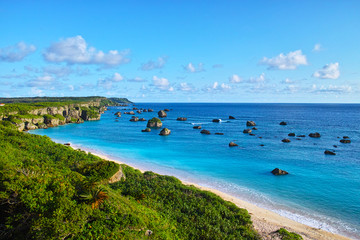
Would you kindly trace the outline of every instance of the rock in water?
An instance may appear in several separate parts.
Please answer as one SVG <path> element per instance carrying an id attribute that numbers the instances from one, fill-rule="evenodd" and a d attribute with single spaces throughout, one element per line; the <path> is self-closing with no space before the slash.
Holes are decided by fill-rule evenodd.
<path id="1" fill-rule="evenodd" d="M 172 132 L 167 128 L 165 128 L 161 130 L 159 135 L 166 136 L 170 134 Z"/>
<path id="2" fill-rule="evenodd" d="M 169 112 L 171 110 L 167 109 L 164 109 L 164 111 Z"/>
<path id="3" fill-rule="evenodd" d="M 163 110 L 161 110 L 158 112 L 158 116 L 161 118 L 167 117 L 167 113 Z"/>
<path id="4" fill-rule="evenodd" d="M 294 137 L 295 135 L 295 133 L 289 133 L 288 136 Z"/>
<path id="5" fill-rule="evenodd" d="M 287 123 L 283 121 L 279 123 L 281 124 L 279 125 L 283 125 L 283 126 L 287 125 Z"/>
<path id="6" fill-rule="evenodd" d="M 193 126 L 193 129 L 201 129 L 203 127 L 199 126 Z"/>
<path id="7" fill-rule="evenodd" d="M 235 119 L 235 117 L 231 116 L 229 116 L 229 119 Z"/>
<path id="8" fill-rule="evenodd" d="M 210 133 L 210 131 L 203 129 L 205 130 L 203 130 L 199 133 L 204 134 L 205 134 L 209 135 Z"/>
<path id="9" fill-rule="evenodd" d="M 326 150 L 325 150 L 324 154 L 329 155 L 336 155 L 336 153 L 332 151 Z"/>
<path id="10" fill-rule="evenodd" d="M 113 115 L 120 117 L 121 117 L 121 112 L 117 112 Z"/>
<path id="11" fill-rule="evenodd" d="M 216 133 L 214 134 L 216 135 L 224 135 L 224 133 L 218 132 Z"/>
<path id="12" fill-rule="evenodd" d="M 244 129 L 243 132 L 244 133 L 248 134 L 252 132 L 252 130 L 250 129 Z"/>
<path id="13" fill-rule="evenodd" d="M 275 169 L 271 171 L 271 173 L 277 176 L 278 175 L 286 175 L 289 173 L 286 171 L 282 170 L 278 168 L 275 168 Z"/>
<path id="14" fill-rule="evenodd" d="M 139 121 L 139 118 L 134 116 L 130 119 L 131 122 L 135 122 Z"/>
<path id="15" fill-rule="evenodd" d="M 139 121 L 146 121 L 146 119 L 144 118 L 140 118 Z"/>
<path id="16" fill-rule="evenodd" d="M 178 116 L 177 121 L 187 121 L 187 118 L 185 117 L 179 117 Z"/>
<path id="17" fill-rule="evenodd" d="M 234 147 L 239 145 L 233 142 L 230 142 L 229 145 L 229 147 Z"/>
<path id="18" fill-rule="evenodd" d="M 221 119 L 213 119 L 212 122 L 216 122 L 217 123 L 221 122 Z"/>
<path id="19" fill-rule="evenodd" d="M 287 143 L 291 142 L 290 139 L 285 138 L 285 139 L 282 140 L 282 142 Z"/>
<path id="20" fill-rule="evenodd" d="M 152 128 L 158 128 L 162 127 L 162 123 L 160 119 L 155 117 L 153 118 L 149 120 L 148 119 L 147 127 Z"/>
<path id="21" fill-rule="evenodd" d="M 340 142 L 343 143 L 351 143 L 351 140 L 347 139 L 341 139 Z"/>
<path id="22" fill-rule="evenodd" d="M 149 128 L 147 128 L 140 131 L 144 132 L 151 132 L 151 129 Z"/>
<path id="23" fill-rule="evenodd" d="M 253 121 L 247 121 L 246 126 L 256 126 L 256 123 Z"/>
<path id="24" fill-rule="evenodd" d="M 310 132 L 309 137 L 316 138 L 320 138 L 321 137 L 320 133 L 316 132 L 315 133 L 311 133 Z"/>

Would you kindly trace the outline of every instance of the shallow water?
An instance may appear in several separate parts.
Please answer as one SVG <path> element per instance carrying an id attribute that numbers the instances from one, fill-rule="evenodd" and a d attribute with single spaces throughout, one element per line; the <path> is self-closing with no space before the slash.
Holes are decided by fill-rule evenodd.
<path id="1" fill-rule="evenodd" d="M 114 113 L 123 107 L 111 107 L 102 117 L 100 121 L 86 122 L 82 124 L 70 124 L 56 128 L 35 130 L 30 133 L 46 135 L 59 142 L 70 142 L 81 147 L 120 159 L 130 165 L 164 174 L 173 175 L 183 180 L 220 190 L 308 225 L 355 238 L 360 240 L 360 105 L 352 104 L 222 104 L 145 103 L 137 104 L 138 108 L 153 108 L 155 112 L 136 114 L 148 120 L 157 115 L 158 110 L 166 108 L 172 109 L 163 121 L 163 126 L 171 129 L 171 136 L 159 136 L 160 129 L 147 133 L 140 132 L 146 127 L 146 122 L 130 122 L 131 115 L 124 115 L 116 121 Z M 254 136 L 242 133 L 248 119 L 256 122 L 258 130 L 253 130 Z M 287 171 L 291 174 L 284 176 L 273 176 L 270 172 L 276 167 Z M 193 125 L 200 125 L 211 132 L 211 136 L 200 134 L 200 130 L 192 129 Z M 291 132 L 307 135 L 300 140 L 286 135 Z M 345 144 L 338 142 L 344 136 L 349 136 L 353 143 Z M 324 155 L 325 149 L 336 150 L 336 156 Z M 310 132 L 320 132 L 321 138 L 308 138 Z M 228 148 L 229 141 L 235 141 L 240 147 Z M 188 117 L 186 122 L 176 121 L 176 117 Z M 220 123 L 212 123 L 213 118 L 223 119 Z M 290 143 L 280 142 L 284 138 L 290 138 Z M 280 121 L 286 121 L 289 125 L 279 126 Z M 228 120 L 229 115 L 235 116 L 236 120 Z M 225 135 L 213 135 L 220 131 Z"/>

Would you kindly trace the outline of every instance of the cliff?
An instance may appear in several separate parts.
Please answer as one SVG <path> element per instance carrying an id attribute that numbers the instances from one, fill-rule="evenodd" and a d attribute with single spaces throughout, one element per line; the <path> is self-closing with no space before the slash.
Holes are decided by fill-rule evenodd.
<path id="1" fill-rule="evenodd" d="M 67 123 L 80 123 L 87 121 L 100 120 L 101 114 L 107 110 L 107 106 L 114 105 L 118 105 L 107 98 L 100 97 L 98 98 L 94 97 L 92 98 L 87 98 L 78 100 L 70 101 L 69 102 L 67 97 L 64 102 L 47 102 L 25 103 L 10 103 L 0 108 L 0 121 L 4 120 L 12 124 L 20 131 L 27 130 L 31 130 L 39 128 L 44 128 L 53 127 L 66 124 Z M 82 101 L 87 99 L 87 102 Z"/>

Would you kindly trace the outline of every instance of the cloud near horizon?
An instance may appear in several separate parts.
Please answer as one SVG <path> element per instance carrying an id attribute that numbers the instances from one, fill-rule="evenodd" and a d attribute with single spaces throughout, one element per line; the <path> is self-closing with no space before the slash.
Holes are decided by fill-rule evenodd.
<path id="1" fill-rule="evenodd" d="M 122 64 L 127 63 L 131 60 L 126 57 L 130 52 L 127 50 L 120 52 L 116 50 L 110 50 L 107 54 L 100 50 L 97 50 L 93 47 L 88 47 L 88 44 L 82 36 L 78 35 L 78 36 L 66 38 L 52 44 L 47 48 L 43 54 L 44 59 L 49 62 L 64 62 L 68 64 L 96 64 L 103 65 L 109 67 L 113 67 Z"/>
<path id="2" fill-rule="evenodd" d="M 239 83 L 243 81 L 243 79 L 239 76 L 237 74 L 233 74 L 230 78 L 229 76 L 229 82 L 232 83 Z"/>
<path id="3" fill-rule="evenodd" d="M 335 79 L 339 78 L 340 75 L 339 64 L 338 62 L 334 63 L 327 64 L 321 69 L 320 69 L 313 73 L 313 77 L 319 78 L 322 79 Z"/>
<path id="4" fill-rule="evenodd" d="M 296 69 L 299 65 L 306 65 L 308 64 L 306 56 L 304 54 L 303 55 L 301 50 L 295 50 L 297 51 L 290 52 L 287 54 L 280 53 L 278 56 L 271 58 L 263 57 L 263 58 L 260 62 L 260 64 L 269 66 L 268 67 L 268 69 L 275 70 L 292 70 Z"/>
<path id="5" fill-rule="evenodd" d="M 0 61 L 7 62 L 16 62 L 21 61 L 27 56 L 32 53 L 36 51 L 36 47 L 33 45 L 29 44 L 29 45 L 24 42 L 19 42 L 17 44 L 2 48 L 0 48 Z"/>
<path id="6" fill-rule="evenodd" d="M 152 81 L 153 81 L 152 85 L 156 87 L 158 89 L 164 91 L 174 91 L 174 89 L 170 84 L 169 80 L 166 78 L 162 78 L 155 76 L 154 75 Z"/>

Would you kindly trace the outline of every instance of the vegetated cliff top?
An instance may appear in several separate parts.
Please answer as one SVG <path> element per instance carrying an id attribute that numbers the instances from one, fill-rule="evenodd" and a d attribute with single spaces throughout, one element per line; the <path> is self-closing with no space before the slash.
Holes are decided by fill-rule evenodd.
<path id="1" fill-rule="evenodd" d="M 87 97 L 27 97 L 7 98 L 0 98 L 0 103 L 30 103 L 49 102 L 82 102 L 95 101 L 101 99 L 107 99 L 106 97 L 98 96 L 89 96 Z M 129 101 L 127 102 L 131 103 L 128 99 L 124 98 L 112 98 L 115 99 L 124 99 L 124 101 Z"/>

